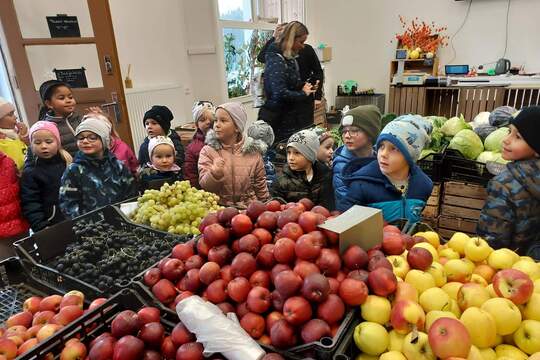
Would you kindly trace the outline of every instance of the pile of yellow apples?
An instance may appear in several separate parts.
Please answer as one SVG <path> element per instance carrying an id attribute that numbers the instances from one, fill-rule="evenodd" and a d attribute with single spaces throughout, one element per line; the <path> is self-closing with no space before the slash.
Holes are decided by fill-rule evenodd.
<path id="1" fill-rule="evenodd" d="M 399 255 L 387 256 L 398 279 L 397 291 L 390 297 L 369 295 L 361 307 L 362 322 L 354 329 L 354 341 L 360 352 L 355 360 L 433 360 L 437 359 L 454 360 L 516 360 L 527 359 L 540 360 L 540 266 L 532 258 L 520 256 L 510 249 L 504 248 L 495 250 L 483 239 L 476 237 L 472 238 L 463 233 L 456 233 L 446 244 L 442 244 L 437 233 L 430 231 L 413 235 L 425 239 Z"/>

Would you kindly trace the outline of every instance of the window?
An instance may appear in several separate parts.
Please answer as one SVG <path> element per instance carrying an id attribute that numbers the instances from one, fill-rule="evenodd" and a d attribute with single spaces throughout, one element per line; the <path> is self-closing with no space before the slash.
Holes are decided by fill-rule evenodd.
<path id="1" fill-rule="evenodd" d="M 270 39 L 277 24 L 281 22 L 294 20 L 303 21 L 303 0 L 218 0 L 219 30 L 222 37 L 224 64 L 224 69 L 227 87 L 228 98 L 236 98 L 249 95 L 251 81 L 256 68 L 262 66 L 256 58 L 265 43 Z"/>

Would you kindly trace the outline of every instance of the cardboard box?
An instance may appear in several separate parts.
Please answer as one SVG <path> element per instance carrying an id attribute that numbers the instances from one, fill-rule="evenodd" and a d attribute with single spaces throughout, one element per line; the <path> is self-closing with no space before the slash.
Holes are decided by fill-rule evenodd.
<path id="1" fill-rule="evenodd" d="M 332 231 L 339 234 L 340 252 L 341 254 L 351 245 L 358 245 L 367 250 L 376 245 L 382 243 L 383 233 L 383 218 L 382 211 L 379 209 L 355 205 L 338 217 L 328 220 L 323 224 L 319 225 L 320 228 Z"/>

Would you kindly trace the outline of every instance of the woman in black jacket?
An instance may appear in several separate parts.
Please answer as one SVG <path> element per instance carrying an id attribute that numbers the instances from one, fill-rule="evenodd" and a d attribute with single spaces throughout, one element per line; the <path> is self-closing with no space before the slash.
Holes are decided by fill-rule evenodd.
<path id="1" fill-rule="evenodd" d="M 297 62 L 297 56 L 305 47 L 304 43 L 308 35 L 308 30 L 302 23 L 295 21 L 287 24 L 277 41 L 267 45 L 263 50 L 265 59 L 264 86 L 266 101 L 259 111 L 258 119 L 264 120 L 272 126 L 277 142 L 286 139 L 292 134 L 313 123 L 313 105 L 314 99 L 313 95 L 317 90 L 319 81 L 313 79 L 314 84 L 302 80 L 300 72 L 299 64 L 304 63 L 309 57 Z"/>

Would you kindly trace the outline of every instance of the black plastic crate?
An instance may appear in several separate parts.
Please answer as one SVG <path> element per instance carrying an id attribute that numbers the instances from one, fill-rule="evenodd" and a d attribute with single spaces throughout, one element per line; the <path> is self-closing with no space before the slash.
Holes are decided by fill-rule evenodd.
<path id="1" fill-rule="evenodd" d="M 354 331 L 356 327 L 363 319 L 356 319 L 351 325 L 346 334 L 344 334 L 342 342 L 337 346 L 336 350 L 332 359 L 335 360 L 354 360 L 357 356 L 361 354 L 360 350 L 357 347 L 354 341 Z"/>
<path id="2" fill-rule="evenodd" d="M 128 286 L 131 280 L 121 281 L 112 280 L 111 284 L 107 286 L 96 279 L 92 282 L 85 281 L 75 276 L 66 274 L 64 270 L 60 271 L 55 265 L 55 258 L 66 253 L 68 246 L 78 240 L 78 236 L 75 232 L 74 227 L 84 223 L 90 228 L 97 227 L 101 224 L 108 224 L 116 230 L 131 234 L 140 234 L 148 237 L 159 243 L 166 241 L 170 244 L 169 252 L 175 244 L 186 241 L 187 237 L 163 233 L 126 222 L 118 210 L 111 206 L 107 206 L 72 220 L 68 220 L 54 226 L 45 229 L 15 243 L 15 248 L 25 269 L 33 276 L 54 288 L 65 291 L 74 290 L 80 290 L 90 299 L 114 294 L 119 290 Z M 137 267 L 136 271 L 141 272 L 154 263 L 143 261 L 132 265 Z M 164 257 L 160 254 L 154 254 L 159 258 Z M 138 248 L 134 244 L 133 249 Z M 103 234 L 105 239 L 107 234 Z M 119 250 L 125 252 L 123 248 Z"/>
<path id="3" fill-rule="evenodd" d="M 488 170 L 486 164 L 465 158 L 458 150 L 448 149 L 445 151 L 443 163 L 444 163 L 443 180 L 450 181 L 459 181 L 486 186 L 489 181 L 494 177 Z"/>
<path id="4" fill-rule="evenodd" d="M 37 280 L 25 272 L 18 258 L 13 257 L 0 261 L 0 325 L 11 316 L 22 311 L 23 302 L 28 298 L 32 296 L 40 296 L 42 297 L 54 294 L 63 294 L 65 293 L 49 286 Z"/>
<path id="5" fill-rule="evenodd" d="M 444 161 L 445 153 L 443 152 L 441 153 L 432 153 L 418 160 L 417 164 L 428 177 L 434 182 L 439 182 L 442 180 L 444 171 Z"/>
<path id="6" fill-rule="evenodd" d="M 135 291 L 128 289 L 123 289 L 100 306 L 85 314 L 78 319 L 64 327 L 54 335 L 36 346 L 29 351 L 17 358 L 17 360 L 35 360 L 44 358 L 45 355 L 51 353 L 57 358 L 67 341 L 73 338 L 77 338 L 88 346 L 89 342 L 101 334 L 110 330 L 110 325 L 112 321 L 119 312 L 126 310 L 130 310 L 137 311 L 141 308 L 148 305 Z M 162 315 L 161 322 L 164 326 L 169 333 L 177 323 L 177 319 L 171 319 Z"/>

